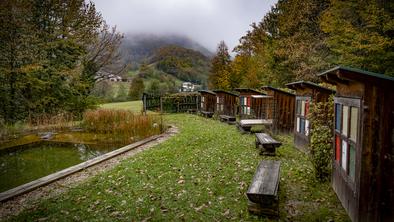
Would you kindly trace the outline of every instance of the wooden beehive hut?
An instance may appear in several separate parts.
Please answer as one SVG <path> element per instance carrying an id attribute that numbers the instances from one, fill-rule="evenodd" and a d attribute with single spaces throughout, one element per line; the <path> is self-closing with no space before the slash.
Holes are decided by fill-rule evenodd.
<path id="1" fill-rule="evenodd" d="M 267 96 L 271 96 L 273 98 L 274 108 L 275 111 L 273 115 L 273 121 L 272 130 L 276 133 L 280 132 L 287 133 L 293 132 L 294 127 L 295 109 L 295 98 L 296 98 L 295 94 L 276 88 L 269 86 L 263 86 L 261 89 L 267 93 Z"/>
<path id="2" fill-rule="evenodd" d="M 252 107 L 252 101 L 251 103 L 252 97 L 253 96 L 257 96 L 264 95 L 264 94 L 256 90 L 248 88 L 236 88 L 235 91 L 237 91 L 239 94 L 239 101 L 238 114 L 239 114 L 241 118 L 247 118 L 254 117 L 256 116 L 255 109 L 260 107 Z"/>
<path id="3" fill-rule="evenodd" d="M 319 75 L 323 81 L 336 85 L 337 89 L 335 99 L 334 142 L 332 185 L 339 199 L 353 221 L 393 221 L 394 215 L 394 92 L 394 78 L 388 76 L 346 67 L 336 67 Z"/>
<path id="4" fill-rule="evenodd" d="M 216 101 L 216 95 L 214 92 L 207 90 L 199 90 L 198 92 L 200 93 L 201 97 L 201 99 L 199 109 L 200 113 L 207 116 L 211 116 L 213 115 L 215 111 Z"/>
<path id="5" fill-rule="evenodd" d="M 273 118 L 275 111 L 274 101 L 272 96 L 266 95 L 252 95 L 251 98 L 251 108 L 253 115 L 254 118 L 259 119 L 273 119 Z"/>
<path id="6" fill-rule="evenodd" d="M 230 92 L 223 90 L 213 90 L 213 91 L 216 95 L 216 107 L 215 111 L 217 115 L 223 115 L 235 117 L 237 113 L 237 102 L 238 96 L 236 93 Z"/>
<path id="7" fill-rule="evenodd" d="M 310 103 L 317 102 L 323 102 L 328 100 L 331 95 L 335 94 L 335 91 L 331 89 L 323 87 L 317 84 L 307 81 L 299 81 L 287 84 L 286 85 L 287 87 L 296 91 L 295 109 L 294 134 L 294 142 L 296 147 L 300 149 L 305 149 L 309 144 L 310 139 L 309 136 L 310 123 L 307 117 L 309 110 Z"/>

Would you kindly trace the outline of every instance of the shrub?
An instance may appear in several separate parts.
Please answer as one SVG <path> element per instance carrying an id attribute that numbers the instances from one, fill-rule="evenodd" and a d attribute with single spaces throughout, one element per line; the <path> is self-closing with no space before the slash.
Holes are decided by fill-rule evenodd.
<path id="1" fill-rule="evenodd" d="M 316 103 L 311 104 L 309 116 L 308 117 L 311 122 L 312 129 L 311 130 L 311 142 L 310 146 L 311 150 L 311 158 L 316 178 L 321 181 L 325 181 L 329 179 L 331 174 L 332 166 L 331 164 L 333 152 L 332 146 L 333 136 L 333 130 L 334 108 L 333 97 L 330 97 L 329 101 Z"/>

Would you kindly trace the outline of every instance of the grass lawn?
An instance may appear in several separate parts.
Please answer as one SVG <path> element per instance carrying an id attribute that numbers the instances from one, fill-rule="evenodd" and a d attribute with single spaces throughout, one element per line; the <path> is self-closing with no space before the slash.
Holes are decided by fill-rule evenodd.
<path id="1" fill-rule="evenodd" d="M 103 104 L 99 106 L 100 108 L 109 109 L 125 109 L 130 110 L 137 113 L 141 112 L 142 108 L 142 101 L 130 101 L 128 102 L 123 102 L 109 103 Z"/>
<path id="2" fill-rule="evenodd" d="M 269 220 L 248 214 L 246 191 L 253 177 L 256 167 L 261 159 L 276 159 L 281 161 L 280 206 L 280 221 L 349 221 L 345 212 L 328 183 L 319 183 L 314 180 L 311 164 L 305 155 L 293 148 L 291 136 L 282 136 L 276 137 L 285 144 L 279 149 L 276 157 L 261 157 L 255 148 L 253 135 L 241 135 L 235 127 L 214 120 L 202 118 L 195 115 L 178 114 L 165 116 L 166 121 L 179 126 L 180 133 L 161 144 L 126 160 L 112 170 L 99 175 L 59 196 L 48 200 L 43 200 L 38 207 L 23 212 L 10 220 L 21 221 L 43 220 L 78 221 L 112 221 L 116 220 L 123 221 L 223 221 L 227 220 L 242 221 L 254 221 Z"/>

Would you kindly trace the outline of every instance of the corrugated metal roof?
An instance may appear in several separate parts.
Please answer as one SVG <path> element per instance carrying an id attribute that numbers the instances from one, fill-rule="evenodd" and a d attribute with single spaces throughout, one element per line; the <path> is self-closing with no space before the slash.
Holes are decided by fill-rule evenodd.
<path id="1" fill-rule="evenodd" d="M 251 95 L 252 98 L 274 98 L 272 96 L 262 95 Z"/>

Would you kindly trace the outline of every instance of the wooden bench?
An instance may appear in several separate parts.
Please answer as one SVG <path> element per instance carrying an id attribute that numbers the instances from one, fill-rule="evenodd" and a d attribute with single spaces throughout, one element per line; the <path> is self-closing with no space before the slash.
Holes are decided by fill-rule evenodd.
<path id="1" fill-rule="evenodd" d="M 204 111 L 200 111 L 201 115 L 206 117 L 211 118 L 213 116 L 214 112 Z"/>
<path id="2" fill-rule="evenodd" d="M 238 122 L 238 127 L 240 131 L 244 133 L 246 132 L 250 132 L 251 128 L 254 126 L 272 125 L 273 121 L 272 119 L 242 119 L 244 120 L 240 120 L 239 124 Z"/>
<path id="3" fill-rule="evenodd" d="M 219 117 L 220 121 L 230 123 L 228 124 L 235 123 L 236 119 L 236 117 L 227 115 L 219 115 Z"/>
<path id="4" fill-rule="evenodd" d="M 269 135 L 265 133 L 257 133 L 255 134 L 256 138 L 256 148 L 261 148 L 261 153 L 259 154 L 275 156 L 275 154 L 276 148 L 281 146 L 282 144 L 282 143 L 277 141 L 274 139 Z"/>
<path id="5" fill-rule="evenodd" d="M 262 160 L 258 166 L 254 176 L 251 184 L 247 192 L 247 196 L 249 200 L 248 205 L 248 209 L 250 212 L 258 215 L 279 216 L 279 201 L 278 192 L 280 177 L 280 161 L 266 160 Z"/>

